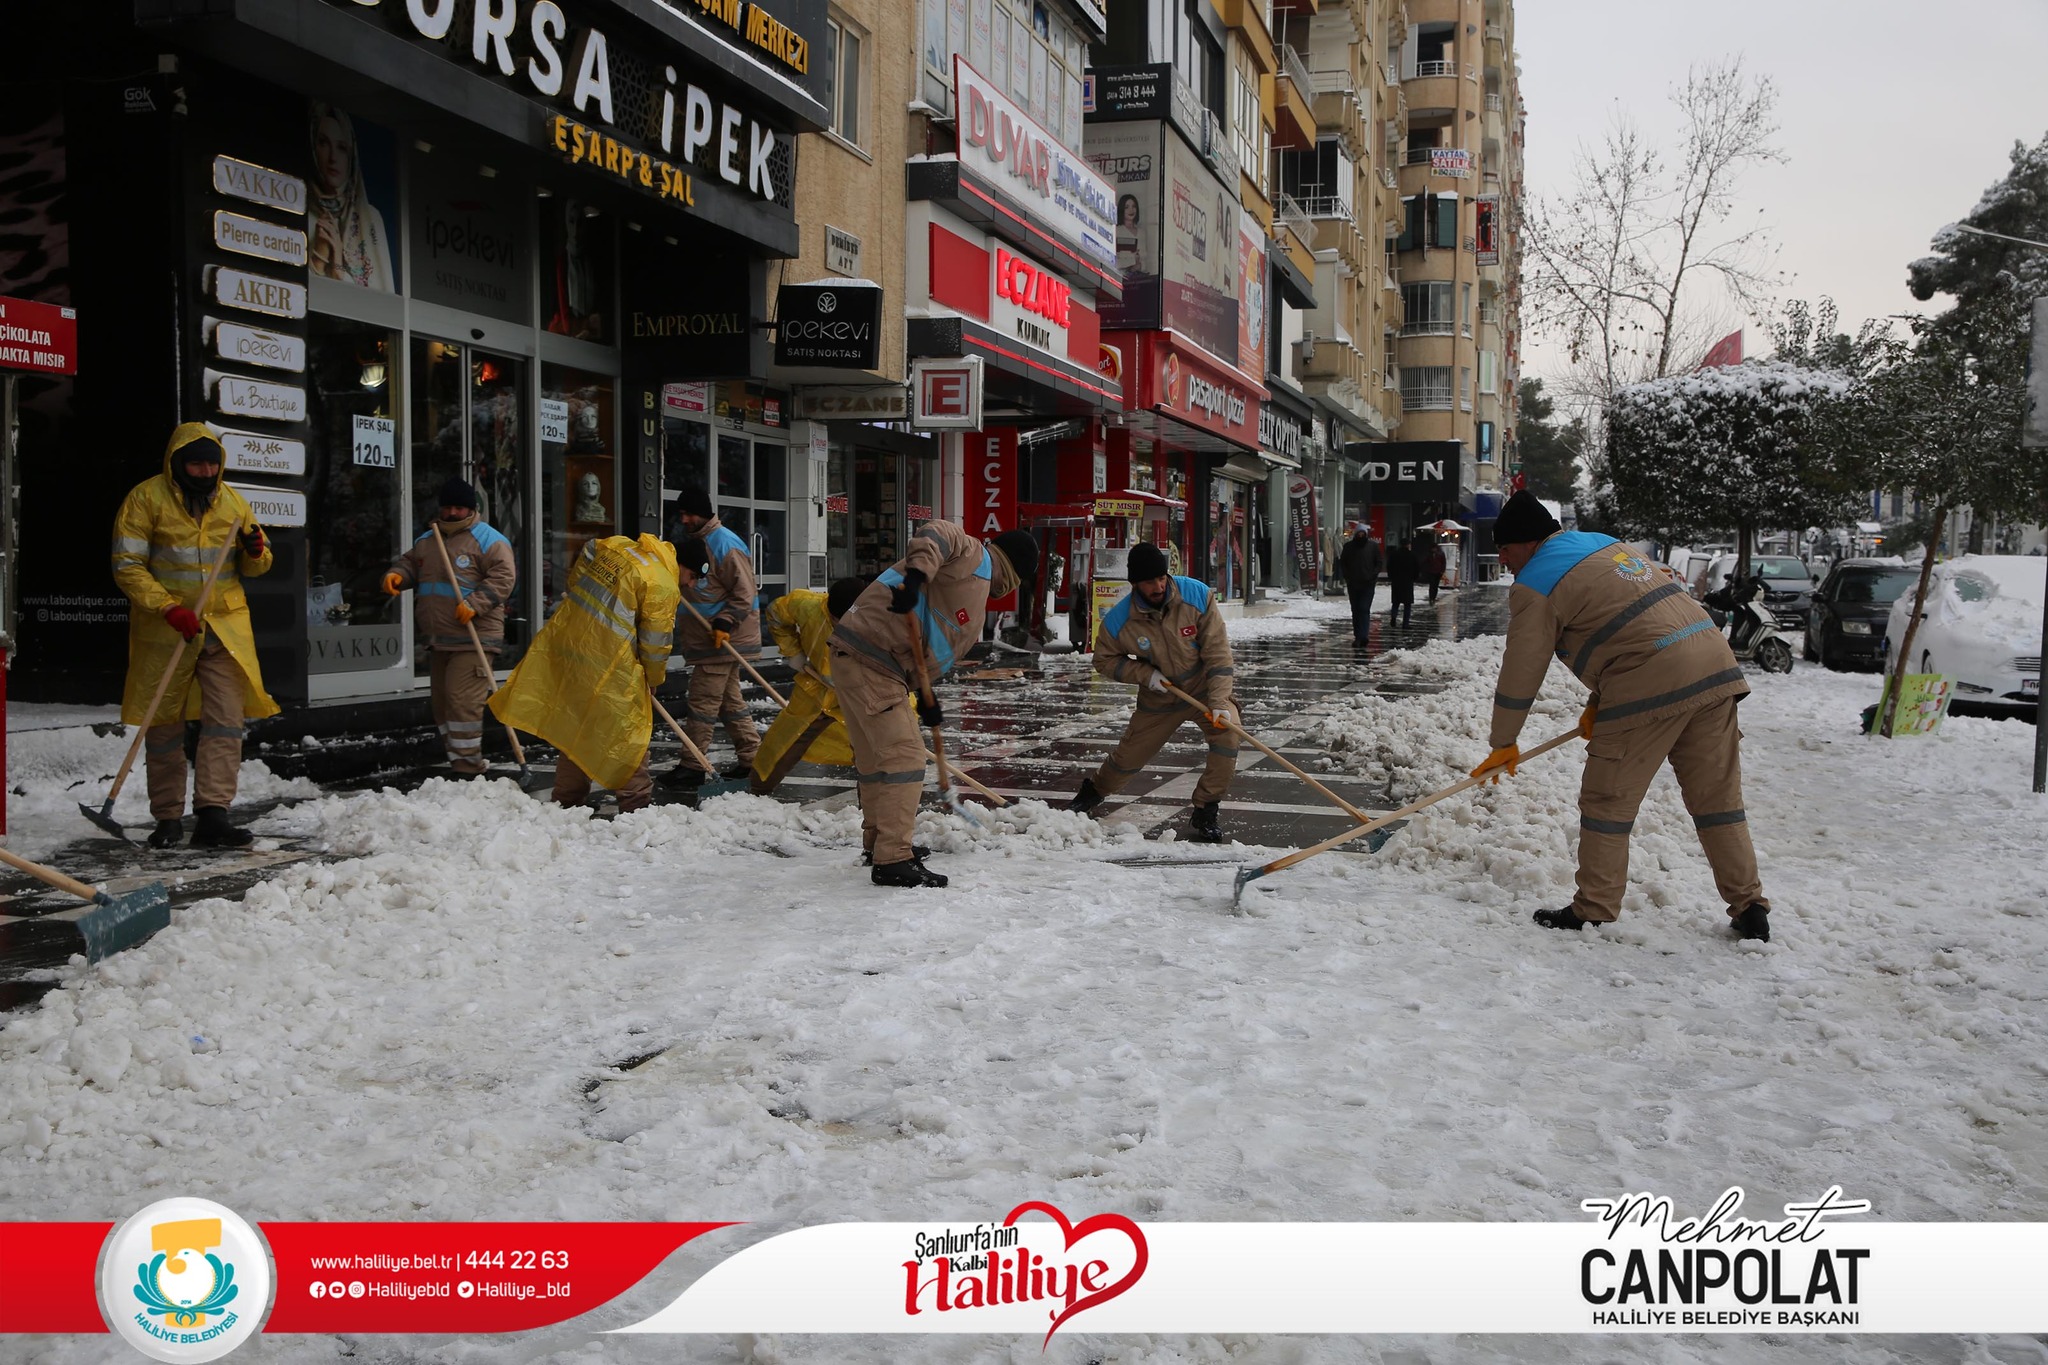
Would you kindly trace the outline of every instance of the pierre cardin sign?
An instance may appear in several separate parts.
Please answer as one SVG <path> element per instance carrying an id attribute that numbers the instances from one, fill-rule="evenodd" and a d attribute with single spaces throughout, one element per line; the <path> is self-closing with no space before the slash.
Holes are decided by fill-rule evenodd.
<path id="1" fill-rule="evenodd" d="M 282 226 L 226 210 L 216 210 L 213 217 L 213 236 L 215 245 L 222 250 L 251 256 L 303 268 L 307 262 L 306 234 L 300 229 Z"/>

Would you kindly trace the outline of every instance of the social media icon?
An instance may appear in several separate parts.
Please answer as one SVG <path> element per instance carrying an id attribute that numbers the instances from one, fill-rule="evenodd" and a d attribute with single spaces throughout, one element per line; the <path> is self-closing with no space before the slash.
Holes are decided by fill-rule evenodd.
<path id="1" fill-rule="evenodd" d="M 314 1281 L 309 1287 L 309 1291 L 312 1297 L 316 1299 L 324 1298 L 328 1290 L 325 1282 Z"/>
<path id="2" fill-rule="evenodd" d="M 465 1280 L 459 1282 L 456 1288 L 458 1296 L 464 1299 L 468 1299 L 474 1296 L 475 1290 L 471 1281 Z"/>
<path id="3" fill-rule="evenodd" d="M 366 1289 L 364 1282 L 357 1280 L 349 1283 L 347 1290 L 349 1297 L 358 1299 L 364 1296 Z"/>

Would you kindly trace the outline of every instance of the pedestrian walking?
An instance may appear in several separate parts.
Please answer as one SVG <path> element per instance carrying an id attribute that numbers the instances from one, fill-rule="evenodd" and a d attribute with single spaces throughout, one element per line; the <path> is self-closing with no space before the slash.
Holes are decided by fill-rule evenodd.
<path id="1" fill-rule="evenodd" d="M 1420 572 L 1418 557 L 1414 549 L 1406 543 L 1398 543 L 1386 554 L 1386 571 L 1390 589 L 1390 601 L 1389 626 L 1398 625 L 1406 626 L 1411 622 L 1416 580 Z"/>
<path id="2" fill-rule="evenodd" d="M 714 724 L 722 724 L 735 749 L 735 762 L 723 772 L 729 778 L 749 777 L 762 740 L 741 693 L 741 665 L 728 648 L 757 657 L 762 646 L 756 571 L 744 540 L 721 523 L 704 488 L 684 489 L 677 501 L 678 547 L 685 538 L 700 538 L 706 546 L 706 571 L 684 590 L 676 627 L 676 644 L 690 670 L 682 727 L 701 751 L 710 747 Z M 663 779 L 665 787 L 692 791 L 713 775 L 686 754 Z"/>
<path id="3" fill-rule="evenodd" d="M 1105 614 L 1097 635 L 1093 669 L 1113 681 L 1138 684 L 1135 709 L 1120 742 L 1068 805 L 1070 809 L 1087 813 L 1134 778 L 1183 724 L 1194 723 L 1208 746 L 1208 761 L 1192 796 L 1192 838 L 1202 842 L 1222 842 L 1218 810 L 1235 772 L 1238 744 L 1230 724 L 1239 717 L 1233 698 L 1235 668 L 1225 626 L 1210 589 L 1197 579 L 1169 575 L 1164 555 L 1153 545 L 1141 544 L 1131 549 L 1128 562 L 1129 592 Z M 1173 696 L 1169 684 L 1206 703 L 1217 724 L 1210 725 L 1202 712 Z"/>
<path id="4" fill-rule="evenodd" d="M 1432 604 L 1436 602 L 1440 585 L 1447 566 L 1447 556 L 1440 542 L 1433 535 L 1421 552 L 1421 570 L 1428 587 L 1428 599 Z"/>
<path id="5" fill-rule="evenodd" d="M 1036 568 L 1037 546 L 1030 534 L 1012 529 L 983 542 L 949 521 L 931 521 L 912 537 L 907 555 L 863 590 L 837 623 L 830 644 L 831 673 L 855 759 L 862 813 L 864 850 L 872 864 L 871 881 L 879 886 L 944 887 L 948 879 L 928 869 L 910 841 L 928 755 L 918 727 L 943 725 L 943 710 L 935 696 L 913 702 L 909 693 L 924 670 L 936 682 L 981 638 L 989 598 L 1007 595 Z M 916 654 L 906 619 L 914 624 Z"/>
<path id="6" fill-rule="evenodd" d="M 827 593 L 796 589 L 775 598 L 763 614 L 769 633 L 782 655 L 797 671 L 786 706 L 764 734 L 752 768 L 748 787 L 756 795 L 770 795 L 800 761 L 840 767 L 852 765 L 853 755 L 835 688 L 831 684 L 830 637 L 837 623 L 871 579 L 849 577 L 833 583 Z"/>
<path id="7" fill-rule="evenodd" d="M 193 766 L 194 847 L 243 847 L 253 836 L 229 821 L 228 810 L 237 792 L 245 721 L 275 715 L 280 707 L 264 692 L 243 579 L 263 575 L 273 566 L 272 550 L 247 501 L 222 482 L 224 451 L 218 433 L 202 422 L 178 424 L 167 443 L 162 471 L 132 488 L 116 513 L 112 549 L 112 576 L 131 604 L 122 722 L 147 728 L 144 745 L 148 797 L 155 826 L 146 841 L 151 848 L 170 848 L 182 841 L 188 777 L 187 724 L 198 723 Z M 236 549 L 227 555 L 199 616 L 195 610 L 209 573 L 232 540 Z M 173 675 L 153 715 L 147 709 L 168 669 Z"/>
<path id="8" fill-rule="evenodd" d="M 1627 882 L 1630 834 L 1644 795 L 1660 766 L 1669 761 L 1737 935 L 1768 941 L 1770 903 L 1764 896 L 1743 803 L 1736 705 L 1750 690 L 1725 640 L 1683 588 L 1627 546 L 1601 534 L 1564 531 L 1538 500 L 1524 490 L 1509 498 L 1493 528 L 1502 563 L 1513 573 L 1510 625 L 1492 713 L 1491 752 L 1472 775 L 1514 771 L 1520 756 L 1516 741 L 1553 656 L 1564 661 L 1593 692 L 1580 723 L 1588 742 L 1582 789 L 1577 893 L 1567 908 L 1534 912 L 1543 927 L 1572 929 L 1618 919 Z"/>
<path id="9" fill-rule="evenodd" d="M 447 553 L 433 543 L 436 528 L 432 527 L 394 561 L 383 579 L 383 592 L 394 597 L 408 589 L 415 591 L 414 625 L 430 654 L 430 705 L 452 771 L 459 776 L 481 775 L 488 768 L 482 754 L 483 716 L 495 674 L 478 655 L 477 644 L 493 662 L 504 647 L 504 616 L 516 583 L 516 563 L 509 539 L 479 518 L 475 488 L 460 478 L 449 478 L 439 490 L 436 524 Z M 448 565 L 453 565 L 455 584 L 449 582 Z"/>
<path id="10" fill-rule="evenodd" d="M 1340 568 L 1351 604 L 1354 638 L 1358 644 L 1369 644 L 1369 624 L 1381 566 L 1381 553 L 1379 543 L 1371 537 L 1366 523 L 1361 522 L 1356 525 L 1353 537 L 1344 547 L 1339 557 Z"/>
<path id="11" fill-rule="evenodd" d="M 507 681 L 489 700 L 488 709 L 508 726 L 540 736 L 560 751 L 551 799 L 570 808 L 587 804 L 593 782 L 616 793 L 621 814 L 650 805 L 653 787 L 647 760 L 653 717 L 651 694 L 665 682 L 681 588 L 690 571 L 679 568 L 678 548 L 649 534 L 587 540 L 572 567 L 559 604 Z M 679 547 L 701 564 L 701 541 Z"/>

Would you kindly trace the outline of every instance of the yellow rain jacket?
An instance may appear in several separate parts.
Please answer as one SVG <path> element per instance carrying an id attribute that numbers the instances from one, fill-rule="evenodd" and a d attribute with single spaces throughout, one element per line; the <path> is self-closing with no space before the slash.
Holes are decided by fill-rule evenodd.
<path id="1" fill-rule="evenodd" d="M 599 785 L 616 791 L 630 779 L 648 751 L 652 727 L 651 691 L 664 683 L 680 596 L 674 547 L 649 533 L 636 538 L 617 536 L 587 542 L 570 573 L 562 600 L 506 683 L 489 700 L 490 711 L 508 726 L 537 735 L 558 748 Z"/>
<path id="2" fill-rule="evenodd" d="M 121 504 L 113 529 L 112 570 L 117 584 L 130 601 L 129 656 L 122 711 L 124 724 L 157 725 L 201 718 L 201 695 L 195 678 L 203 635 L 188 644 L 161 614 L 173 605 L 195 606 L 214 559 L 225 544 L 256 523 L 249 504 L 223 481 L 201 519 L 194 520 L 171 473 L 171 453 L 195 439 L 220 437 L 208 424 L 179 424 L 166 446 L 163 472 L 135 486 Z M 204 625 L 230 653 L 244 677 L 243 715 L 246 720 L 274 715 L 281 709 L 263 690 L 250 615 L 241 579 L 266 574 L 274 560 L 267 541 L 261 556 L 232 553 L 214 585 L 203 614 Z M 154 718 L 143 713 L 167 666 L 178 670 Z"/>
<path id="3" fill-rule="evenodd" d="M 754 773 L 765 776 L 775 771 L 778 760 L 821 714 L 833 717 L 828 727 L 809 744 L 801 759 L 812 763 L 847 766 L 855 762 L 835 691 L 830 687 L 829 642 L 834 627 L 827 610 L 827 594 L 799 589 L 776 598 L 761 615 L 775 644 L 793 668 L 799 669 L 787 706 L 764 735 L 754 765 Z M 825 682 L 802 671 L 805 666 L 829 681 Z"/>

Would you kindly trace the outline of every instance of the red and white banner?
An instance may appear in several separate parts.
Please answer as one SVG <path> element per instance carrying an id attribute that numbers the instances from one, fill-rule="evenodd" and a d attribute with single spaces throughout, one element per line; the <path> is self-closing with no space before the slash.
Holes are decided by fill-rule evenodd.
<path id="1" fill-rule="evenodd" d="M 1701 370 L 1709 368 L 1734 366 L 1743 363 L 1743 331 L 1739 329 L 1715 343 L 1697 368 Z"/>
<path id="2" fill-rule="evenodd" d="M 0 369 L 69 376 L 77 372 L 76 312 L 71 308 L 0 295 Z"/>

